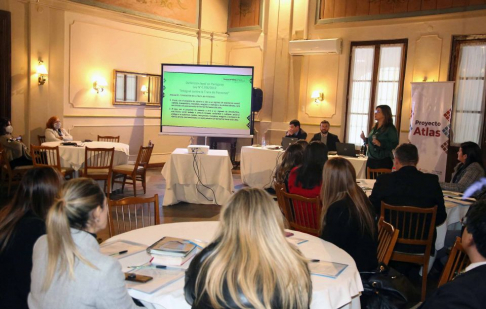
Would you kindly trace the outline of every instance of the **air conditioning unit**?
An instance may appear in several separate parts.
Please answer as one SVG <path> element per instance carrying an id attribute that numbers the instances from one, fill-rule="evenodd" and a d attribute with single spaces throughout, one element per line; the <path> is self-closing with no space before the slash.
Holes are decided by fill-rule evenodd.
<path id="1" fill-rule="evenodd" d="M 309 40 L 297 40 L 289 42 L 289 53 L 292 55 L 310 55 L 330 53 L 331 54 L 341 54 L 342 48 L 342 39 L 335 38 L 335 39 Z"/>

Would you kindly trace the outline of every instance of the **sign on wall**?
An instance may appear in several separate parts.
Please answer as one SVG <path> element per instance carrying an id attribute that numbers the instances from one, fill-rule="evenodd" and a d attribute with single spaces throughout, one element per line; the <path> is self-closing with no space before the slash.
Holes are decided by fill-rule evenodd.
<path id="1" fill-rule="evenodd" d="M 439 176 L 439 181 L 444 181 L 445 177 L 447 157 L 447 151 L 449 146 L 450 124 L 454 82 L 421 82 L 419 83 L 412 83 L 412 107 L 410 123 L 409 140 L 411 143 L 417 146 L 419 154 L 419 160 L 417 168 L 426 173 L 435 174 Z"/>

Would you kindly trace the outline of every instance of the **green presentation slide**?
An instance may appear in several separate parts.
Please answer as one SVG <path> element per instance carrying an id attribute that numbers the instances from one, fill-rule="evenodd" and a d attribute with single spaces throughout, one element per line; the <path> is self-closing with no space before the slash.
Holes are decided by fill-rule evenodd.
<path id="1" fill-rule="evenodd" d="M 177 72 L 163 72 L 162 126 L 212 128 L 249 130 L 249 117 L 251 113 L 252 87 L 252 76 L 242 75 L 208 74 Z"/>

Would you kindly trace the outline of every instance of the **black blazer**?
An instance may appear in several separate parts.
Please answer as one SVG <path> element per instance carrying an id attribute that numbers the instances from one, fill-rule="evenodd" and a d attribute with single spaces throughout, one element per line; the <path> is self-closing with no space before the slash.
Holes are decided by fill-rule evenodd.
<path id="1" fill-rule="evenodd" d="M 336 143 L 340 143 L 338 136 L 328 132 L 327 140 L 327 144 L 326 145 L 329 151 L 336 151 Z M 311 142 L 314 141 L 321 141 L 321 133 L 319 132 L 320 133 L 316 133 L 311 140 Z"/>
<path id="2" fill-rule="evenodd" d="M 435 292 L 419 309 L 433 309 L 437 308 L 446 309 L 478 309 L 485 308 L 486 304 L 486 265 L 482 265 L 477 267 L 458 276 L 452 281 L 438 288 Z"/>
<path id="3" fill-rule="evenodd" d="M 380 216 L 381 212 L 381 202 L 383 201 L 388 204 L 396 206 L 411 206 L 423 208 L 429 208 L 437 205 L 436 226 L 441 225 L 445 220 L 447 216 L 445 209 L 443 194 L 438 179 L 438 175 L 427 174 L 417 170 L 415 166 L 404 166 L 395 172 L 381 175 L 378 177 L 369 198 L 375 208 L 376 215 Z M 407 252 L 420 252 L 420 251 L 401 249 L 397 244 L 397 249 Z M 436 237 L 436 231 L 434 231 L 434 244 Z"/>

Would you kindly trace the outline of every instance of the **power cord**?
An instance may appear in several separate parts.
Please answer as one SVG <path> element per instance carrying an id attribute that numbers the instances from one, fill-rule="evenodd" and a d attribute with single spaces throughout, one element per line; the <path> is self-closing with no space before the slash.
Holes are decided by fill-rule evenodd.
<path id="1" fill-rule="evenodd" d="M 196 188 L 197 192 L 203 196 L 206 200 L 212 202 L 213 200 L 209 199 L 206 195 L 199 190 L 198 186 L 199 184 L 208 189 L 213 193 L 214 204 L 219 205 L 217 202 L 216 196 L 214 190 L 208 186 L 204 185 L 201 180 L 200 175 L 200 167 L 197 161 L 197 152 L 193 152 L 195 153 L 192 153 L 193 157 L 193 168 L 198 181 L 196 184 Z"/>

